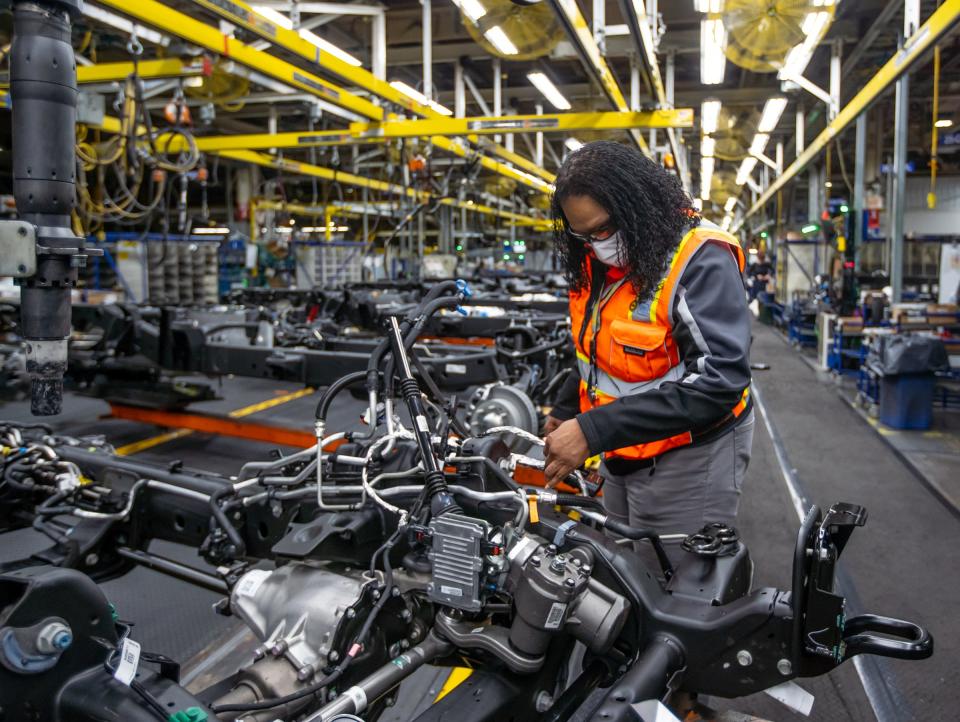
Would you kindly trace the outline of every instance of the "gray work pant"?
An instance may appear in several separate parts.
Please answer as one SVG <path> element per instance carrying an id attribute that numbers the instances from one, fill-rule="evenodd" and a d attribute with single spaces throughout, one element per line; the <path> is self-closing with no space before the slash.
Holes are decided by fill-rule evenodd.
<path id="1" fill-rule="evenodd" d="M 615 520 L 633 527 L 653 530 L 663 535 L 688 534 L 698 531 L 707 523 L 718 522 L 734 525 L 738 510 L 743 481 L 750 460 L 755 417 L 752 408 L 747 417 L 727 433 L 705 444 L 672 450 L 658 460 L 655 467 L 620 476 L 612 474 L 602 465 L 601 473 L 604 478 L 603 497 L 606 513 Z M 673 559 L 678 553 L 668 544 L 668 552 Z"/>

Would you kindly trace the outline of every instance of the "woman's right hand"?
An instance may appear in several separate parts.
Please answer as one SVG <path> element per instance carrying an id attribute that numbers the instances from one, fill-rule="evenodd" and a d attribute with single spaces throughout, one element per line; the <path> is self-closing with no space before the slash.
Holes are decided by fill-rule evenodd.
<path id="1" fill-rule="evenodd" d="M 543 434 L 544 437 L 548 435 L 558 428 L 563 422 L 560 420 L 552 416 L 547 416 L 544 427 Z"/>

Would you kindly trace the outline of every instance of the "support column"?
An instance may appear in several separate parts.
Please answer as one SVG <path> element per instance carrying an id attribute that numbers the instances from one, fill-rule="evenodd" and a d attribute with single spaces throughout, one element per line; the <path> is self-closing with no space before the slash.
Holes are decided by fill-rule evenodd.
<path id="1" fill-rule="evenodd" d="M 429 100 L 434 100 L 432 72 L 432 5 L 431 0 L 421 0 L 422 8 L 422 69 L 423 95 Z"/>
<path id="2" fill-rule="evenodd" d="M 864 208 L 866 149 L 867 115 L 865 111 L 857 117 L 856 125 L 853 210 L 854 214 L 854 225 L 853 248 L 855 268 L 859 272 L 862 246 L 864 238 Z"/>
<path id="3" fill-rule="evenodd" d="M 372 74 L 377 78 L 381 80 L 386 80 L 386 22 L 385 13 L 382 12 L 372 17 L 371 65 Z"/>
<path id="4" fill-rule="evenodd" d="M 904 248 L 904 216 L 906 173 L 909 94 L 909 74 L 903 74 L 896 83 L 895 98 L 894 159 L 894 195 L 891 206 L 892 217 L 891 230 L 890 278 L 892 290 L 892 303 L 899 303 L 902 299 Z"/>
<path id="5" fill-rule="evenodd" d="M 535 153 L 534 162 L 542 168 L 544 165 L 544 136 L 543 132 L 537 132 L 535 135 Z M 538 103 L 535 107 L 536 115 L 543 115 L 543 105 Z"/>
<path id="6" fill-rule="evenodd" d="M 796 109 L 795 139 L 796 143 L 796 156 L 799 157 L 803 152 L 805 148 L 805 110 L 802 103 L 798 103 Z"/>
<path id="7" fill-rule="evenodd" d="M 463 67 L 459 59 L 454 65 L 454 115 L 458 118 L 462 118 L 466 116 L 465 107 L 465 87 Z"/>

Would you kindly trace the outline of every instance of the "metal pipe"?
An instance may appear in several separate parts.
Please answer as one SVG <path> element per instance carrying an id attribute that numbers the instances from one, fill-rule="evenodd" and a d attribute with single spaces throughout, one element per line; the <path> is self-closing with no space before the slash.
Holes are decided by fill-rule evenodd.
<path id="1" fill-rule="evenodd" d="M 855 269 L 859 272 L 862 245 L 864 238 L 864 213 L 865 177 L 866 138 L 867 128 L 867 110 L 857 117 L 856 126 L 855 149 L 854 187 L 853 192 L 854 230 L 853 244 Z"/>
<path id="2" fill-rule="evenodd" d="M 212 590 L 218 592 L 228 592 L 229 588 L 225 581 L 219 578 L 175 561 L 149 553 L 124 547 L 117 547 L 117 555 L 133 561 L 137 564 Z"/>
<path id="3" fill-rule="evenodd" d="M 892 290 L 891 303 L 899 303 L 902 299 L 904 248 L 904 222 L 907 151 L 908 141 L 907 137 L 909 120 L 909 74 L 903 74 L 896 83 L 895 99 L 894 158 L 894 193 L 892 205 L 892 225 L 889 275 Z"/>

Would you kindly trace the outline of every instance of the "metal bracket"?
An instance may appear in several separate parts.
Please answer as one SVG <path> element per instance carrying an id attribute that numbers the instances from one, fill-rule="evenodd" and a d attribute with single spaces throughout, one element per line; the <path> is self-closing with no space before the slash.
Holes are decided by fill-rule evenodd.
<path id="1" fill-rule="evenodd" d="M 36 227 L 28 222 L 17 220 L 0 221 L 0 276 L 11 276 L 17 278 L 25 278 L 35 274 L 37 267 L 37 254 Z"/>

